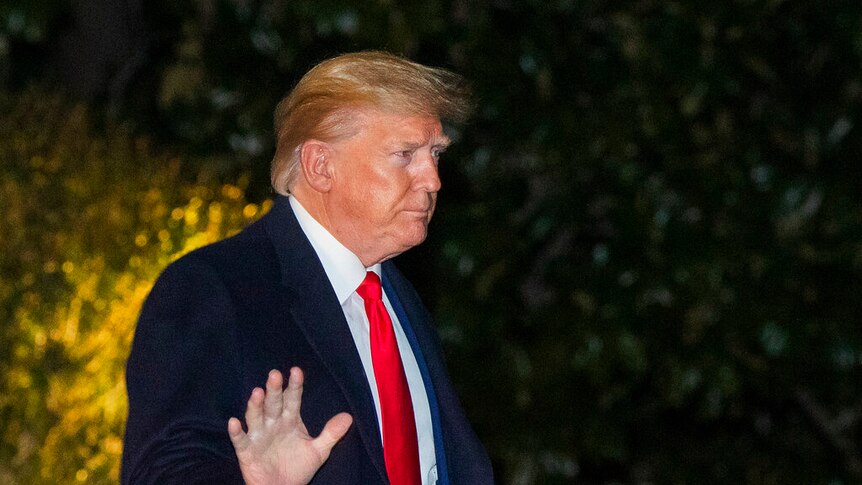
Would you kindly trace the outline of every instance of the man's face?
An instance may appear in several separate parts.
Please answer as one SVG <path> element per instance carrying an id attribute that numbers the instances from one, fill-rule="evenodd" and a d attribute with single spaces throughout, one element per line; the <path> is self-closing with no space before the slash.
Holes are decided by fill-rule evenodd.
<path id="1" fill-rule="evenodd" d="M 437 193 L 441 187 L 437 166 L 440 154 L 449 144 L 438 118 L 423 116 L 398 116 L 367 109 L 359 115 L 364 119 L 363 127 L 355 136 L 331 144 L 332 187 L 328 194 L 327 210 L 333 234 L 344 244 L 358 255 L 366 266 L 388 259 L 422 242 L 427 234 L 427 227 L 434 211 Z"/>

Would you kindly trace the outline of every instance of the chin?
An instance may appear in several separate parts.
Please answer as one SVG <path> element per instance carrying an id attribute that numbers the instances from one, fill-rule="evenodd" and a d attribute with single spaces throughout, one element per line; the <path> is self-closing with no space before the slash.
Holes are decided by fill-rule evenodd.
<path id="1" fill-rule="evenodd" d="M 423 242 L 425 241 L 427 235 L 422 235 L 421 237 L 417 237 L 413 238 L 406 242 L 406 245 L 411 248 L 417 246 Z"/>
<path id="2" fill-rule="evenodd" d="M 402 240 L 405 247 L 410 248 L 414 247 L 422 243 L 426 239 L 427 235 L 427 230 L 423 227 L 422 231 L 417 231 L 406 236 Z"/>

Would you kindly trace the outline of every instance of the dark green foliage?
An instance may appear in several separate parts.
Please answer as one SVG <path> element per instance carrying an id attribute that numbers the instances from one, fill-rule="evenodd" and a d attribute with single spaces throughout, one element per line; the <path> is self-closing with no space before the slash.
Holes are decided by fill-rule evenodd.
<path id="1" fill-rule="evenodd" d="M 481 108 L 441 164 L 445 189 L 429 242 L 402 258 L 437 316 L 453 374 L 474 423 L 491 451 L 502 483 L 857 483 L 862 481 L 862 330 L 862 172 L 857 155 L 862 152 L 862 9 L 857 2 L 750 1 L 700 2 L 501 1 L 347 2 L 217 0 L 209 2 L 156 2 L 147 6 L 155 41 L 150 65 L 141 74 L 157 92 L 131 91 L 126 112 L 152 113 L 142 129 L 158 131 L 165 140 L 203 152 L 232 152 L 224 169 L 253 172 L 252 199 L 265 195 L 271 140 L 271 108 L 308 67 L 333 53 L 372 48 L 403 53 L 420 62 L 452 68 L 472 81 Z"/>

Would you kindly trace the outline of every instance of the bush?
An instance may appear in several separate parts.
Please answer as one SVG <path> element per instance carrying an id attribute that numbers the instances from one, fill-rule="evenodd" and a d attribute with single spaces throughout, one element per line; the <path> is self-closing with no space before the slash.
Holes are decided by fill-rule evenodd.
<path id="1" fill-rule="evenodd" d="M 106 127 L 95 135 L 87 109 L 32 91 L 15 99 L 0 98 L 0 110 L 6 114 L 0 129 L 0 158 L 4 165 L 0 178 L 0 225 L 0 323 L 0 483 L 118 483 L 123 430 L 127 409 L 123 370 L 140 306 L 156 276 L 166 264 L 185 252 L 234 233 L 269 207 L 245 202 L 243 182 L 222 185 L 202 172 L 191 181 L 183 172 L 183 161 L 153 151 L 147 138 L 133 137 L 122 127 Z"/>

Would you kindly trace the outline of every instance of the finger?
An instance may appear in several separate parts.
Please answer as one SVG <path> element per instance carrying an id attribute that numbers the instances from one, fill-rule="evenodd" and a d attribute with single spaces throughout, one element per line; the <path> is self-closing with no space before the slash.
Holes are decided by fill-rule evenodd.
<path id="1" fill-rule="evenodd" d="M 228 433 L 231 441 L 237 453 L 238 452 L 242 452 L 250 445 L 250 441 L 247 436 L 247 435 L 243 430 L 240 420 L 234 417 L 231 417 L 228 422 Z"/>
<path id="2" fill-rule="evenodd" d="M 290 372 L 289 379 L 287 388 L 284 394 L 284 408 L 281 414 L 286 417 L 298 417 L 300 412 L 304 378 L 303 373 L 299 367 L 291 367 Z"/>
<path id="3" fill-rule="evenodd" d="M 247 405 L 245 416 L 246 424 L 248 428 L 248 432 L 251 433 L 261 428 L 263 424 L 263 412 L 262 410 L 264 398 L 264 393 L 263 389 L 257 387 L 253 389 Z"/>
<path id="4" fill-rule="evenodd" d="M 266 394 L 264 400 L 264 419 L 270 421 L 276 419 L 281 415 L 283 403 L 283 378 L 281 373 L 277 370 L 273 369 L 269 373 L 266 384 Z"/>
<path id="5" fill-rule="evenodd" d="M 338 441 L 342 439 L 349 429 L 353 421 L 352 416 L 345 412 L 338 414 L 330 419 L 326 424 L 318 437 L 313 440 L 313 444 L 322 458 L 327 459 L 332 449 Z"/>

